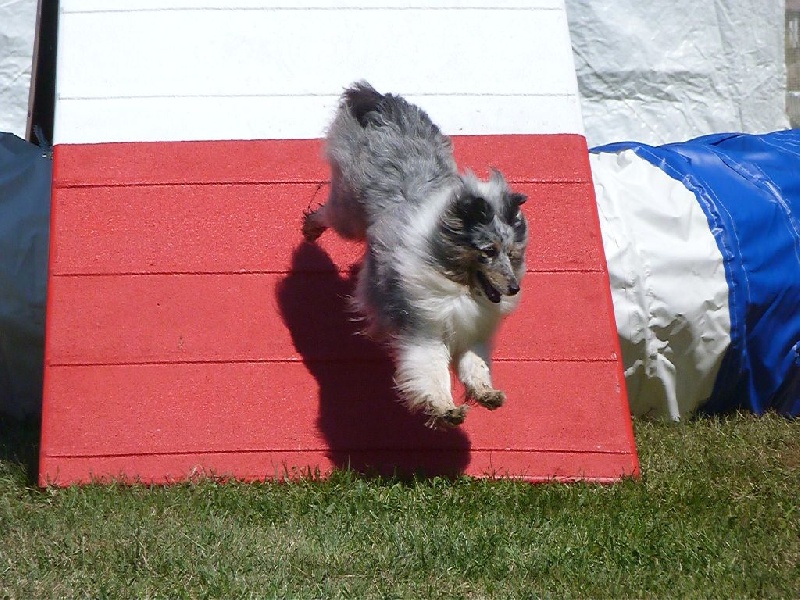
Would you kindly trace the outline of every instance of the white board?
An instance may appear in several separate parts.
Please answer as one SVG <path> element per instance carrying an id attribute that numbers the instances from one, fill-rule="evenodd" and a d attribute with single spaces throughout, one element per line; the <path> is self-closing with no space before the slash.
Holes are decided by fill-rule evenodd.
<path id="1" fill-rule="evenodd" d="M 354 80 L 367 79 L 380 91 L 400 93 L 424 107 L 449 134 L 583 133 L 566 13 L 561 0 L 438 2 L 336 2 L 324 0 L 283 3 L 267 0 L 214 1 L 166 0 L 127 0 L 111 3 L 94 0 L 64 0 L 60 12 L 55 142 L 64 143 L 115 141 L 167 141 L 201 139 L 264 139 L 313 138 L 322 136 L 341 90 Z"/>

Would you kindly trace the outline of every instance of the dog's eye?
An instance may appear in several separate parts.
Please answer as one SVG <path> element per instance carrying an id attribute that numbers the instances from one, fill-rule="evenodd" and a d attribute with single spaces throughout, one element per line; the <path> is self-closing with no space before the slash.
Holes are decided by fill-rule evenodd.
<path id="1" fill-rule="evenodd" d="M 486 246 L 488 247 L 481 248 L 481 253 L 488 258 L 493 258 L 497 256 L 498 252 L 497 248 L 494 246 Z"/>

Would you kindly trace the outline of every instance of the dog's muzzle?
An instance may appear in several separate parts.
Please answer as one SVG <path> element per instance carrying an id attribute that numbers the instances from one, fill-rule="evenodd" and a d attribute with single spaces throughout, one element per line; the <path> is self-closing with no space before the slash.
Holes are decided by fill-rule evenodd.
<path id="1" fill-rule="evenodd" d="M 482 272 L 478 271 L 476 274 L 476 278 L 478 281 L 485 296 L 493 303 L 499 303 L 503 295 L 514 296 L 520 292 L 520 285 L 516 282 L 509 285 L 507 292 L 503 293 L 494 286 Z"/>

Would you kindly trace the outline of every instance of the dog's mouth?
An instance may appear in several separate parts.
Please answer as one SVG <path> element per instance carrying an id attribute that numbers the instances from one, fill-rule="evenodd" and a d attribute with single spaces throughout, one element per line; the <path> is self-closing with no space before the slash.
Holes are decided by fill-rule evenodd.
<path id="1" fill-rule="evenodd" d="M 500 303 L 502 293 L 494 287 L 489 281 L 487 277 L 480 271 L 476 271 L 476 278 L 480 285 L 485 296 L 493 303 Z"/>

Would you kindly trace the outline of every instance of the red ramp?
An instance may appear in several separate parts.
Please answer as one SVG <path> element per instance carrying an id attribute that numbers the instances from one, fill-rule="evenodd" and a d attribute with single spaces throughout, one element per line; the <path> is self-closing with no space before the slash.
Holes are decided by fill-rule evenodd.
<path id="1" fill-rule="evenodd" d="M 481 172 L 486 164 L 496 164 L 530 200 L 524 207 L 532 231 L 522 304 L 504 325 L 498 338 L 493 368 L 497 384 L 508 393 L 508 403 L 496 412 L 473 407 L 463 428 L 445 432 L 428 430 L 394 400 L 391 363 L 381 348 L 360 335 L 346 308 L 360 247 L 325 234 L 318 246 L 301 242 L 300 221 L 303 209 L 325 197 L 327 171 L 319 156 L 319 141 L 212 142 L 58 147 L 56 152 L 41 482 L 61 485 L 103 477 L 166 483 L 201 473 L 259 479 L 349 467 L 368 471 L 513 476 L 533 481 L 582 478 L 605 481 L 636 473 L 637 466 L 618 353 L 586 149 L 581 136 L 462 137 L 455 140 L 458 163 Z"/>

